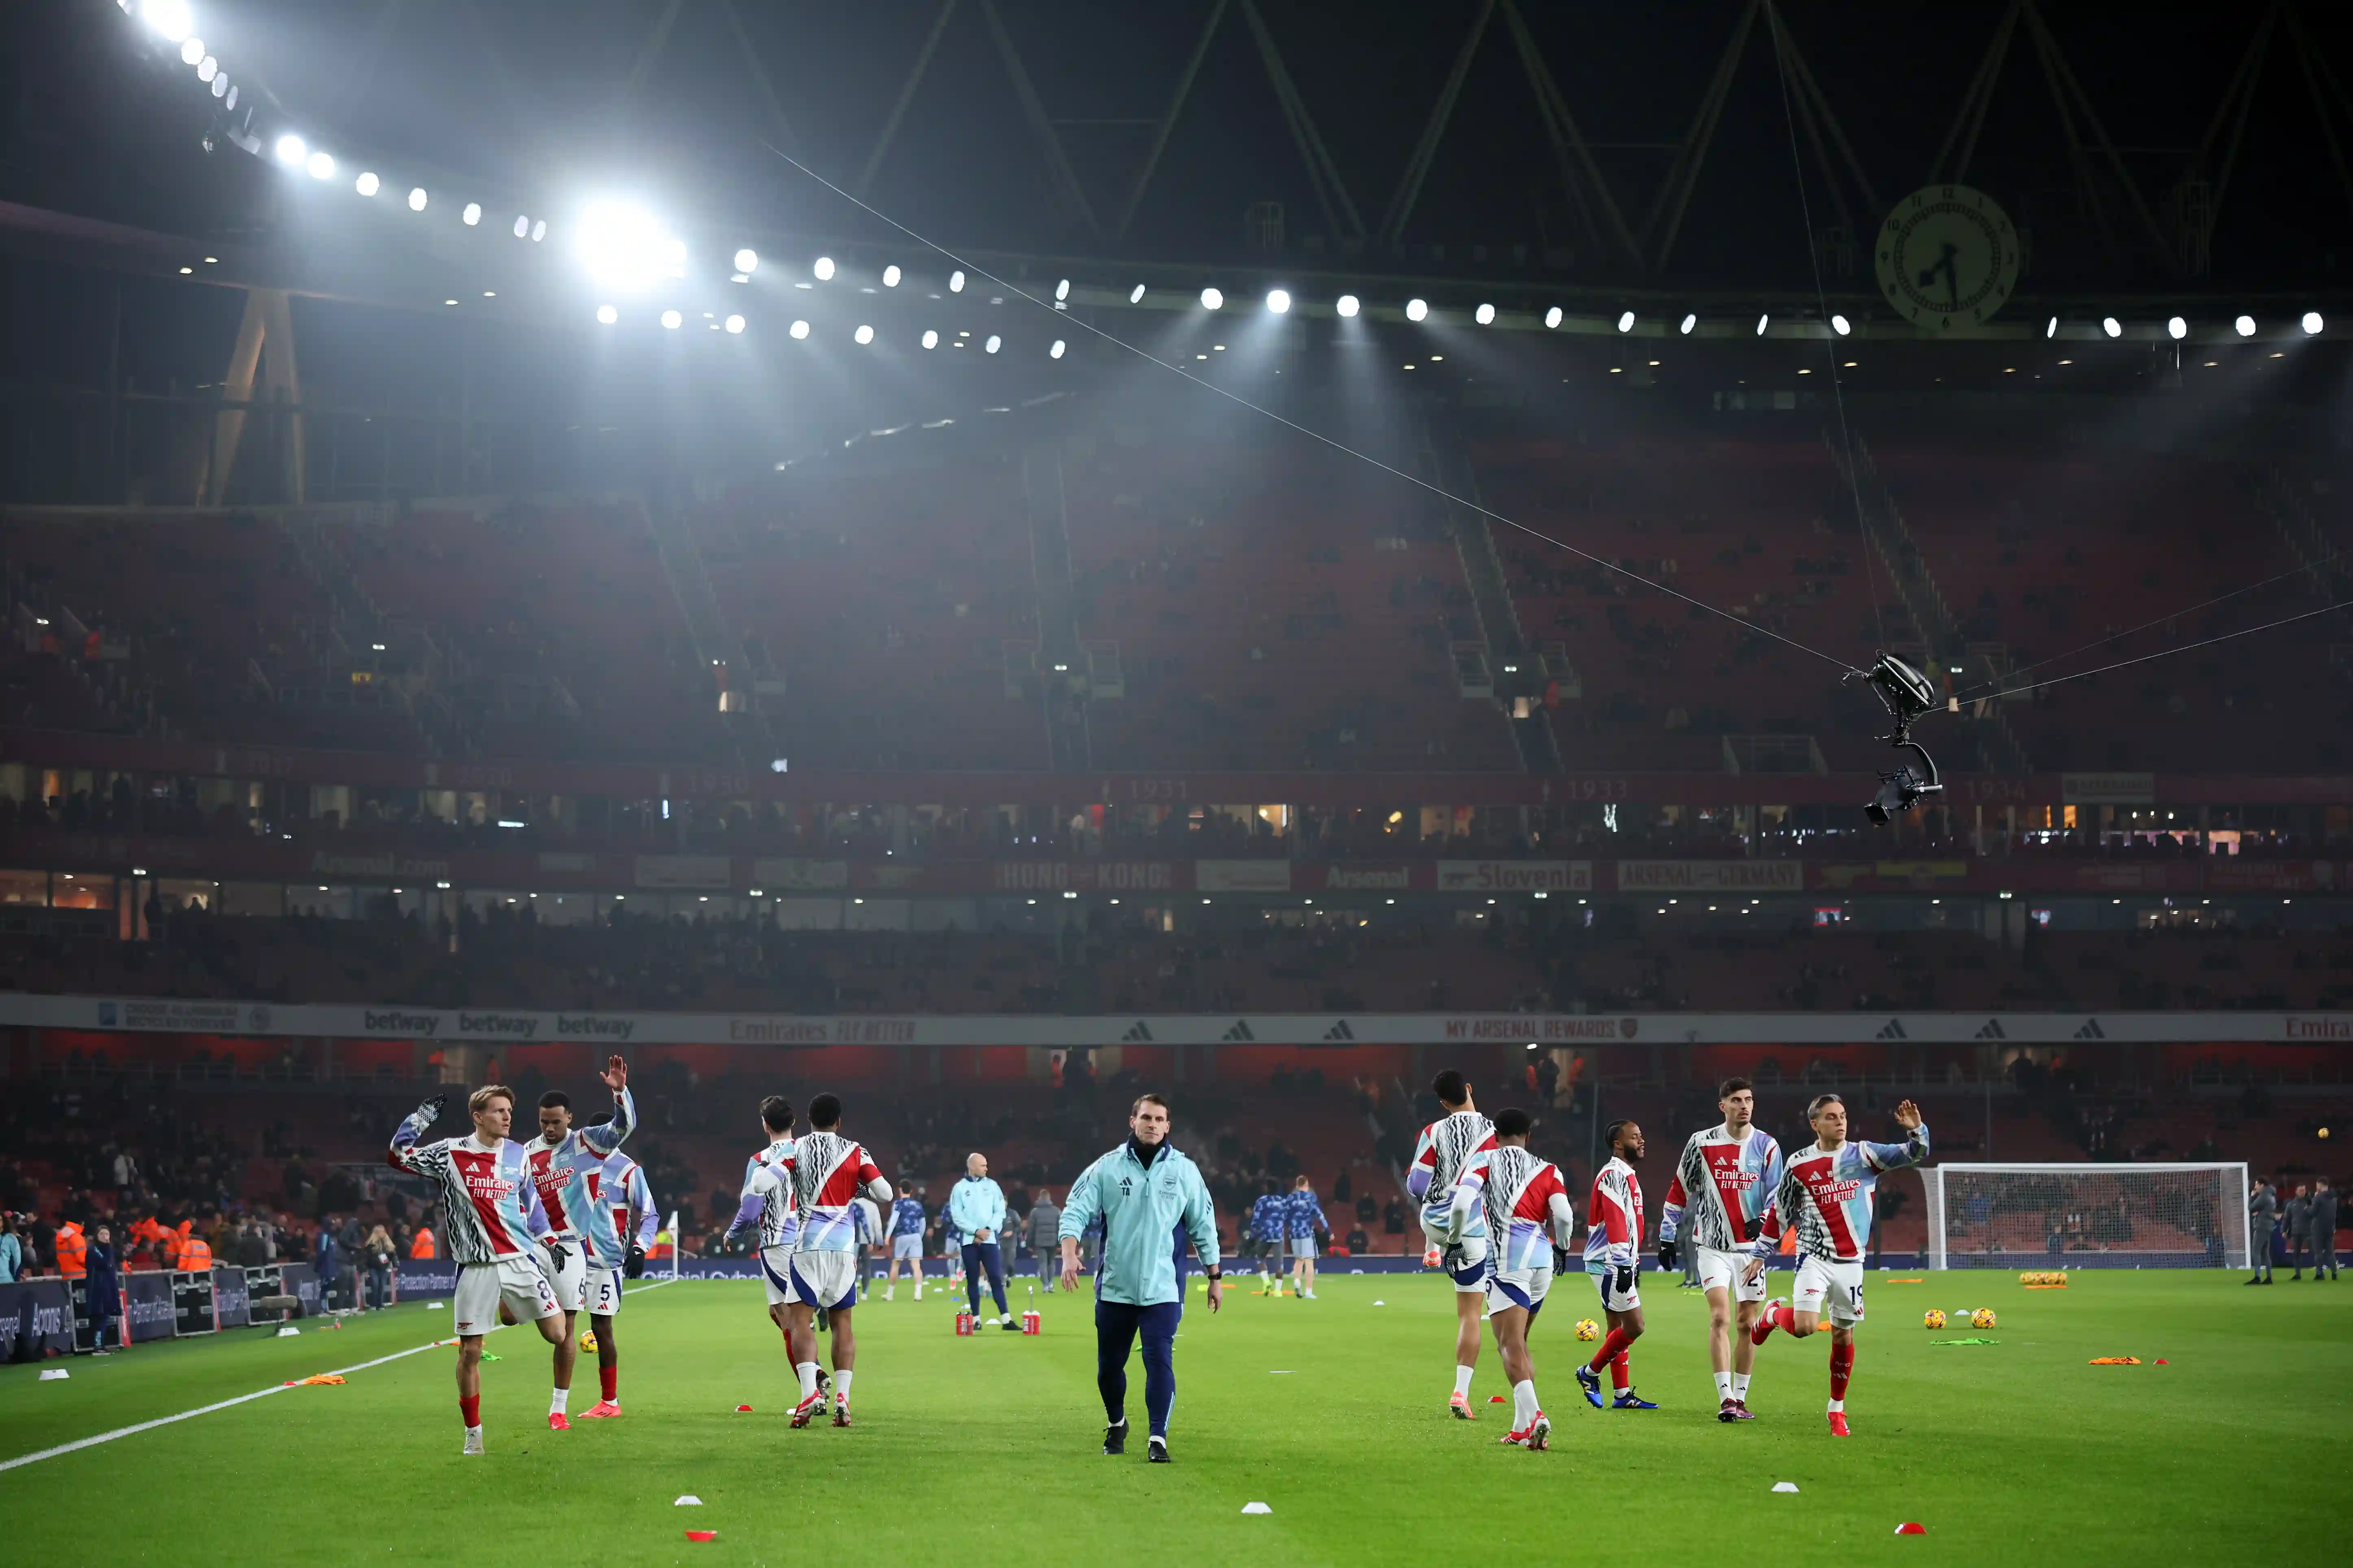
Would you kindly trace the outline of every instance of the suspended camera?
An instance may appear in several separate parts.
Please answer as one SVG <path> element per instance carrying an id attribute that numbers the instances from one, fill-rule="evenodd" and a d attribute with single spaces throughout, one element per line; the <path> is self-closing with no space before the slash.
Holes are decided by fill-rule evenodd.
<path id="1" fill-rule="evenodd" d="M 1908 755 L 1891 771 L 1879 772 L 1880 788 L 1865 808 L 1867 816 L 1876 825 L 1887 825 L 1895 815 L 1911 809 L 1926 795 L 1943 791 L 1939 774 L 1932 757 L 1910 737 L 1913 723 L 1937 706 L 1936 692 L 1926 677 L 1894 656 L 1883 652 L 1863 676 L 1894 719 L 1894 731 L 1879 738 Z"/>

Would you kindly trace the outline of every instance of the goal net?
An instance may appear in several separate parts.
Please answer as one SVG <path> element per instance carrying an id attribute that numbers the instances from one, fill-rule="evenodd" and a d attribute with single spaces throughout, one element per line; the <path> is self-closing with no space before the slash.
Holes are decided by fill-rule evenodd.
<path id="1" fill-rule="evenodd" d="M 2245 1163 L 2086 1163 L 1940 1164 L 1922 1171 L 1927 1203 L 1929 1264 L 1935 1268 L 2246 1268 L 2249 1264 L 2248 1174 Z"/>

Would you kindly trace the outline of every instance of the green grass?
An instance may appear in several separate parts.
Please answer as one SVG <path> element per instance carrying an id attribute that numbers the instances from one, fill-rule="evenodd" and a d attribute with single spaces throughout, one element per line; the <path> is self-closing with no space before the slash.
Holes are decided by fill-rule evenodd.
<path id="1" fill-rule="evenodd" d="M 1648 1286 L 1651 1331 L 1633 1351 L 1638 1386 L 1664 1407 L 1648 1415 L 1589 1410 L 1575 1389 L 1573 1321 L 1595 1313 L 1581 1279 L 1566 1281 L 1534 1334 L 1539 1387 L 1558 1426 L 1550 1454 L 1502 1449 L 1504 1380 L 1490 1349 L 1477 1382 L 1478 1423 L 1446 1420 L 1452 1308 L 1436 1279 L 1331 1277 L 1316 1303 L 1237 1292 L 1215 1319 L 1194 1298 L 1179 1342 L 1174 1467 L 1103 1458 L 1087 1304 L 1044 1298 L 1045 1335 L 954 1338 L 946 1296 L 861 1308 L 856 1428 L 787 1430 L 791 1378 L 754 1282 L 681 1283 L 632 1298 L 622 1318 L 624 1419 L 545 1430 L 546 1352 L 522 1330 L 494 1335 L 484 1379 L 488 1458 L 460 1458 L 448 1350 L 436 1350 L 0 1474 L 11 1561 L 161 1560 L 185 1565 L 295 1554 L 307 1563 L 391 1562 L 468 1541 L 606 1563 L 786 1563 L 819 1552 L 884 1563 L 980 1564 L 1219 1557 L 1293 1564 L 1451 1561 L 1489 1548 L 1617 1565 L 1736 1542 L 1771 1561 L 1810 1545 L 1857 1546 L 1912 1562 L 2321 1562 L 2343 1536 L 2353 1337 L 2353 1287 L 2288 1283 L 2250 1291 L 2225 1273 L 2082 1273 L 2066 1291 L 2026 1291 L 2007 1274 L 1933 1275 L 1921 1286 L 1871 1281 L 1844 1443 L 1825 1435 L 1826 1341 L 1774 1340 L 1760 1352 L 1750 1426 L 1715 1424 L 1701 1301 L 1659 1279 Z M 40 1384 L 32 1366 L 0 1368 L 0 1459 L 415 1346 L 449 1330 L 420 1304 L 284 1341 L 248 1331 L 72 1363 L 69 1382 Z M 1933 1348 L 1920 1313 L 1965 1305 L 1996 1308 L 1998 1347 Z M 573 1408 L 594 1403 L 595 1375 L 585 1355 Z M 2104 1353 L 2170 1364 L 2095 1368 Z M 1132 1369 L 1131 1411 L 1142 1426 L 1141 1364 Z M 686 1544 L 686 1527 L 717 1529 L 715 1545 Z M 1926 1524 L 1926 1540 L 1893 1540 L 1905 1520 Z"/>

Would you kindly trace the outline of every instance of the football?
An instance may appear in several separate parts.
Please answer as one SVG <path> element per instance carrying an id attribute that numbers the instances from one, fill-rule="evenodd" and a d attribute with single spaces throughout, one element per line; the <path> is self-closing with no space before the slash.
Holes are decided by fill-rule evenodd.
<path id="1" fill-rule="evenodd" d="M 596 1334 L 593 1330 L 585 1330 L 579 1334 L 578 1348 L 583 1351 L 593 1352 L 598 1349 Z"/>
<path id="2" fill-rule="evenodd" d="M 1970 1326 L 1982 1330 L 1989 1330 L 1997 1327 L 1997 1315 L 1991 1309 L 1977 1309 L 1970 1315 Z"/>
<path id="3" fill-rule="evenodd" d="M 1930 1330 L 1940 1330 L 1946 1328 L 1947 1321 L 1947 1315 L 1942 1310 L 1930 1309 L 1924 1314 L 1924 1328 Z"/>
<path id="4" fill-rule="evenodd" d="M 1588 1319 L 1579 1321 L 1575 1327 L 1576 1337 L 1580 1341 L 1590 1342 L 1599 1338 L 1600 1330 L 1598 1324 L 1591 1320 Z"/>

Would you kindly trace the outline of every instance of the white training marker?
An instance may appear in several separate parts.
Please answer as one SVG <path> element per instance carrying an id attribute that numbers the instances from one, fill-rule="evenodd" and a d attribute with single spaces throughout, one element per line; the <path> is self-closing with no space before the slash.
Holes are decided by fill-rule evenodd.
<path id="1" fill-rule="evenodd" d="M 447 1303 L 442 1301 L 434 1301 L 427 1303 L 428 1310 L 441 1310 L 446 1309 Z"/>
<path id="2" fill-rule="evenodd" d="M 1259 1514 L 1271 1514 L 1272 1510 L 1265 1501 L 1253 1500 L 1246 1503 L 1240 1511 L 1245 1515 Z"/>
<path id="3" fill-rule="evenodd" d="M 64 1369 L 45 1369 L 39 1373 L 39 1381 L 55 1381 L 69 1379 L 69 1373 Z"/>
<path id="4" fill-rule="evenodd" d="M 1385 1306 L 1385 1301 L 1380 1300 L 1376 1300 L 1371 1305 L 1375 1307 L 1381 1307 Z"/>
<path id="5" fill-rule="evenodd" d="M 301 1331 L 298 1326 L 290 1324 L 285 1324 L 279 1328 L 274 1337 L 299 1337 Z"/>
<path id="6" fill-rule="evenodd" d="M 702 1506 L 702 1500 L 697 1496 L 691 1494 L 684 1494 L 676 1499 L 673 1506 Z"/>
<path id="7" fill-rule="evenodd" d="M 1797 1493 L 1800 1489 L 1796 1483 L 1784 1480 L 1776 1482 L 1771 1489 L 1777 1493 Z"/>
<path id="8" fill-rule="evenodd" d="M 1271 1369 L 1270 1375 L 1292 1375 L 1295 1373 L 1293 1369 Z"/>

